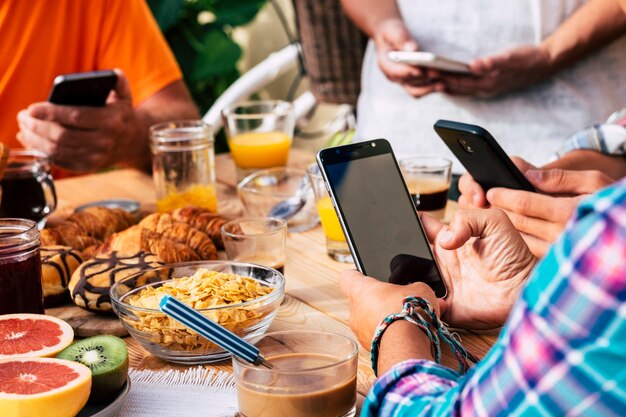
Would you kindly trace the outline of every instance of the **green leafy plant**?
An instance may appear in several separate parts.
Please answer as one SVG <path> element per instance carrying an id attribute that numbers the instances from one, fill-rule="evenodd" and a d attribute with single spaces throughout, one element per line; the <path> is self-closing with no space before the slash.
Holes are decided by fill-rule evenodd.
<path id="1" fill-rule="evenodd" d="M 148 0 L 149 5 L 182 70 L 184 79 L 201 114 L 205 113 L 215 101 L 240 75 L 236 65 L 242 54 L 241 47 L 232 40 L 233 28 L 249 23 L 264 5 L 267 0 Z M 224 150 L 223 138 L 216 143 L 216 151 Z"/>

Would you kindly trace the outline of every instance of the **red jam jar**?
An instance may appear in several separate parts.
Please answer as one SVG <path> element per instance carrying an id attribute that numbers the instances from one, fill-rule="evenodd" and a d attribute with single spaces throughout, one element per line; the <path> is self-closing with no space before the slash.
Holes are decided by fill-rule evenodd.
<path id="1" fill-rule="evenodd" d="M 0 218 L 0 314 L 21 313 L 44 313 L 43 295 L 41 274 L 40 243 L 39 231 L 37 227 L 37 223 L 31 220 L 14 218 Z"/>

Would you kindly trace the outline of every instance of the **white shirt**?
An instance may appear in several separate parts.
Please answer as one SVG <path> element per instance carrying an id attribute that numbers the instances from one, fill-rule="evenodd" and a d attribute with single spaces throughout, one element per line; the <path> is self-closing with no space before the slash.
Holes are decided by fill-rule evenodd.
<path id="1" fill-rule="evenodd" d="M 358 104 L 357 141 L 383 137 L 390 141 L 398 157 L 413 155 L 438 155 L 455 159 L 431 128 L 438 118 L 480 125 L 489 131 L 509 155 L 518 155 L 535 164 L 543 165 L 571 134 L 590 125 L 604 121 L 613 111 L 626 106 L 626 36 L 622 36 L 610 45 L 542 83 L 491 99 L 481 99 L 435 93 L 417 99 L 410 96 L 398 84 L 390 82 L 381 71 L 376 61 L 374 44 L 370 40 L 364 60 L 362 75 L 362 89 Z M 467 61 L 482 56 L 491 55 L 522 44 L 538 44 L 553 31 L 585 1 L 579 0 L 397 0 L 405 23 L 423 51 L 433 52 L 450 58 Z M 455 160 L 454 172 L 462 172 L 462 166 Z"/>

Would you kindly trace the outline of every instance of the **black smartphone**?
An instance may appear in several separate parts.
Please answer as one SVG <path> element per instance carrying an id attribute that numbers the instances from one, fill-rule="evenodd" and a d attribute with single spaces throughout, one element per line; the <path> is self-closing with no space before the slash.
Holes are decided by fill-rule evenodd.
<path id="1" fill-rule="evenodd" d="M 317 160 L 357 267 L 362 273 L 387 282 L 403 284 L 419 281 L 428 284 L 439 298 L 446 296 L 446 288 L 435 260 L 413 201 L 406 186 L 389 142 L 383 139 L 379 139 L 359 143 L 324 149 L 318 152 Z"/>
<path id="2" fill-rule="evenodd" d="M 111 70 L 98 71 L 77 73 L 60 75 L 55 78 L 51 92 L 49 96 L 48 101 L 55 104 L 66 105 L 100 107 L 105 105 L 108 96 L 112 89 L 114 89 L 117 82 L 117 74 Z"/>
<path id="3" fill-rule="evenodd" d="M 482 187 L 486 191 L 491 188 L 500 187 L 529 191 L 537 191 L 512 161 L 488 131 L 479 126 L 446 120 L 438 120 L 434 126 L 435 131 L 472 176 Z"/>

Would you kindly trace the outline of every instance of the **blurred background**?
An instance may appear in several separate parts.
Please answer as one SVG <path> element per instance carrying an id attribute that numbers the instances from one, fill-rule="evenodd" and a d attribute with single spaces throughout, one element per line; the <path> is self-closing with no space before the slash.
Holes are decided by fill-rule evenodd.
<path id="1" fill-rule="evenodd" d="M 299 40 L 293 0 L 148 0 L 149 5 L 180 65 L 187 85 L 201 113 L 205 114 L 217 98 L 239 77 L 271 54 Z M 349 140 L 351 131 L 345 132 L 347 114 L 352 112 L 352 105 L 319 103 L 304 120 L 300 120 L 293 143 L 293 147 L 317 150 L 330 141 Z M 309 88 L 309 82 L 304 70 L 300 67 L 289 71 L 257 92 L 253 98 L 293 100 Z M 216 133 L 216 152 L 223 152 L 227 150 L 223 133 Z"/>

